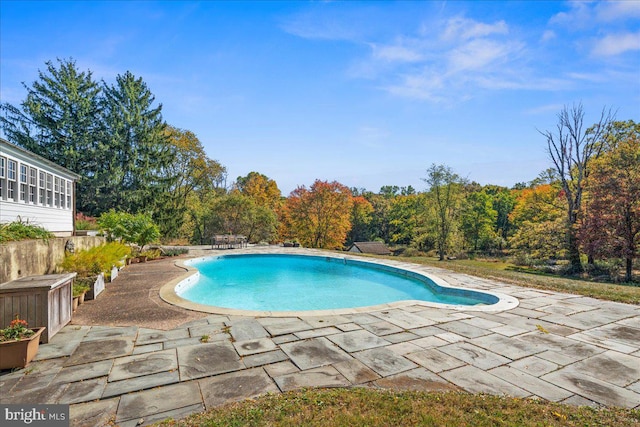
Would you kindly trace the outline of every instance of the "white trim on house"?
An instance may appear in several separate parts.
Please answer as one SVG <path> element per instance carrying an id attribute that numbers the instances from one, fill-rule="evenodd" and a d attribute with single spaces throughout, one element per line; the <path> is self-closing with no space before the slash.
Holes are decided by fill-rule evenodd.
<path id="1" fill-rule="evenodd" d="M 18 219 L 41 226 L 58 236 L 68 236 L 73 235 L 74 229 L 75 207 L 75 183 L 80 176 L 42 157 L 0 138 L 0 223 L 12 222 Z"/>

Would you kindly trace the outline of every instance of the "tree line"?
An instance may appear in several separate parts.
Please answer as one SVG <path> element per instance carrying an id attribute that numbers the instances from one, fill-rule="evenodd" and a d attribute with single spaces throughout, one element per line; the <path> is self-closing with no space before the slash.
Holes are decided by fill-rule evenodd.
<path id="1" fill-rule="evenodd" d="M 342 249 L 357 241 L 379 240 L 405 249 L 408 253 L 433 252 L 440 258 L 478 254 L 511 254 L 523 265 L 568 260 L 568 272 L 579 273 L 586 269 L 623 269 L 626 282 L 633 279 L 634 261 L 638 259 L 640 238 L 640 125 L 631 120 L 617 122 L 610 110 L 603 110 L 599 120 L 589 127 L 585 122 L 582 104 L 566 107 L 559 113 L 556 130 L 539 132 L 546 145 L 551 166 L 533 180 L 510 188 L 470 182 L 445 165 L 431 164 L 423 178 L 425 189 L 421 192 L 411 187 L 384 186 L 377 192 L 347 187 L 341 183 L 317 180 L 309 186 L 300 186 L 284 197 L 274 180 L 256 171 L 227 184 L 226 167 L 207 156 L 195 133 L 175 127 L 162 120 L 162 109 L 142 78 L 127 72 L 117 76 L 114 84 L 94 81 L 91 71 L 81 72 L 72 59 L 54 62 L 47 62 L 37 81 L 25 86 L 27 97 L 20 105 L 1 104 L 0 126 L 10 141 L 81 175 L 77 192 L 77 210 L 93 217 L 112 210 L 153 215 L 165 241 L 203 244 L 216 234 L 243 234 L 252 242 L 297 241 L 306 247 Z"/>

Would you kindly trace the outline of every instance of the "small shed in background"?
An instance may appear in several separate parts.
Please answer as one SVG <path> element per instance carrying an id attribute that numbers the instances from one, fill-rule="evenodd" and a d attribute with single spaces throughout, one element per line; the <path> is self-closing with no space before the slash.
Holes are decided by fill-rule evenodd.
<path id="1" fill-rule="evenodd" d="M 381 255 L 392 255 L 392 251 L 382 242 L 374 241 L 368 242 L 354 242 L 348 250 L 350 252 L 370 254 Z"/>

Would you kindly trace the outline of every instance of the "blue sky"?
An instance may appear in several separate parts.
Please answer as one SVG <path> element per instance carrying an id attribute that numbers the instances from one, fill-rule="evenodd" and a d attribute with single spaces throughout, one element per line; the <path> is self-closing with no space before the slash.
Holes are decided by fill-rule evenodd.
<path id="1" fill-rule="evenodd" d="M 61 1 L 1 1 L 0 6 L 0 95 L 3 102 L 18 104 L 27 96 L 21 82 L 31 84 L 46 61 L 72 57 L 81 70 L 92 70 L 94 78 L 112 83 L 117 75 L 129 71 L 143 78 L 162 106 L 167 123 L 196 133 L 210 157 L 226 165 L 230 182 L 255 170 L 275 180 L 285 195 L 299 185 L 309 186 L 317 178 L 377 192 L 382 185 L 412 186 L 424 191 L 426 170 L 432 163 L 449 165 L 458 174 L 480 183 L 508 186 L 531 179 L 550 166 L 539 130 L 555 130 L 558 112 L 566 105 L 582 102 L 588 124 L 594 123 L 605 106 L 617 110 L 617 119 L 640 121 L 640 2 L 554 2 L 532 1 L 317 2 Z"/>

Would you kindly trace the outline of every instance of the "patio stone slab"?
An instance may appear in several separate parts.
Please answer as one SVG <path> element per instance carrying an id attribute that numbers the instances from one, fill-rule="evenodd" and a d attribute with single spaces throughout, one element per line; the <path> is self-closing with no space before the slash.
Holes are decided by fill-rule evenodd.
<path id="1" fill-rule="evenodd" d="M 128 393 L 176 383 L 180 381 L 179 372 L 177 370 L 170 372 L 161 372 L 154 374 L 141 376 L 127 379 L 120 381 L 108 382 L 102 394 L 102 398 L 117 396 Z"/>
<path id="2" fill-rule="evenodd" d="M 343 376 L 353 384 L 360 384 L 370 382 L 380 378 L 381 377 L 361 362 L 356 359 L 337 363 L 333 365 Z"/>
<path id="3" fill-rule="evenodd" d="M 507 395 L 517 397 L 527 397 L 532 394 L 510 383 L 490 374 L 485 371 L 474 366 L 467 365 L 462 367 L 441 373 L 440 376 L 463 389 L 472 393 L 486 393 L 496 395 Z"/>
<path id="4" fill-rule="evenodd" d="M 392 343 L 397 343 L 409 341 L 420 338 L 419 336 L 411 332 L 399 332 L 401 333 L 396 333 L 384 336 L 384 339 Z"/>
<path id="5" fill-rule="evenodd" d="M 265 329 L 256 319 L 241 319 L 225 322 L 230 328 L 229 331 L 235 341 L 243 341 L 269 337 L 269 333 Z"/>
<path id="6" fill-rule="evenodd" d="M 39 404 L 52 404 L 56 403 L 67 387 L 67 383 L 57 383 L 32 389 L 30 388 L 22 389 L 19 384 L 14 387 L 14 392 L 9 396 L 3 397 L 2 402 L 4 404 L 24 404 L 28 403 Z"/>
<path id="7" fill-rule="evenodd" d="M 438 373 L 444 371 L 453 369 L 465 365 L 465 362 L 461 361 L 461 360 L 449 355 L 435 349 L 429 349 L 407 354 L 406 357 L 410 360 L 430 370 L 430 371 Z"/>
<path id="8" fill-rule="evenodd" d="M 289 359 L 285 353 L 279 349 L 277 350 L 261 353 L 251 355 L 243 357 L 242 360 L 246 367 L 249 368 L 275 363 Z"/>
<path id="9" fill-rule="evenodd" d="M 509 325 L 505 325 L 498 327 L 489 329 L 493 332 L 509 337 L 520 335 L 530 331 L 528 331 L 528 330 Z"/>
<path id="10" fill-rule="evenodd" d="M 538 377 L 547 373 L 557 370 L 559 366 L 555 363 L 541 358 L 536 356 L 531 356 L 515 361 L 508 365 L 534 376 Z"/>
<path id="11" fill-rule="evenodd" d="M 69 404 L 86 402 L 98 399 L 102 396 L 103 391 L 107 382 L 107 377 L 101 377 L 88 380 L 70 383 L 64 391 L 58 400 L 58 403 L 62 403 Z"/>
<path id="12" fill-rule="evenodd" d="M 151 352 L 160 351 L 164 349 L 162 341 L 157 343 L 142 345 L 136 345 L 132 351 L 132 355 L 147 353 Z"/>
<path id="13" fill-rule="evenodd" d="M 517 338 L 509 338 L 495 333 L 493 334 L 484 336 L 468 340 L 472 344 L 513 360 L 515 360 L 535 354 L 543 351 L 539 347 L 531 345 L 531 343 L 522 341 Z"/>
<path id="14" fill-rule="evenodd" d="M 82 364 L 130 355 L 134 347 L 132 339 L 126 338 L 116 338 L 114 339 L 102 340 L 83 342 L 79 345 L 65 364 L 65 366 L 70 366 Z"/>
<path id="15" fill-rule="evenodd" d="M 348 352 L 353 352 L 392 344 L 390 342 L 366 330 L 357 330 L 355 331 L 347 332 L 329 336 L 327 338 L 339 346 L 344 350 Z"/>
<path id="16" fill-rule="evenodd" d="M 199 380 L 201 390 L 206 408 L 208 409 L 231 402 L 240 401 L 249 398 L 253 398 L 266 393 L 279 393 L 279 389 L 274 382 L 261 367 L 246 370 L 220 375 L 214 377 Z"/>
<path id="17" fill-rule="evenodd" d="M 108 360 L 99 361 L 81 365 L 71 366 L 61 369 L 53 381 L 59 383 L 66 383 L 84 380 L 108 375 L 113 365 L 113 359 L 106 359 Z"/>
<path id="18" fill-rule="evenodd" d="M 163 349 L 173 349 L 185 346 L 197 345 L 197 344 L 201 343 L 201 335 L 196 337 L 187 338 L 165 341 L 163 343 Z M 229 336 L 225 337 L 226 338 Z"/>
<path id="19" fill-rule="evenodd" d="M 138 423 L 142 418 L 146 424 L 155 420 L 167 418 L 167 413 L 175 411 L 183 415 L 182 409 L 188 408 L 189 413 L 194 411 L 190 408 L 199 408 L 198 410 L 204 410 L 199 386 L 197 382 L 187 382 L 129 394 L 121 396 L 116 417 L 116 424 L 121 425 L 126 425 L 126 422 Z"/>
<path id="20" fill-rule="evenodd" d="M 215 375 L 243 369 L 245 366 L 236 352 L 232 344 L 228 342 L 219 342 L 183 347 L 177 349 L 180 377 L 181 381 Z"/>
<path id="21" fill-rule="evenodd" d="M 349 381 L 344 377 L 332 366 L 321 367 L 289 374 L 274 378 L 274 380 L 282 392 L 303 388 L 330 387 L 345 387 L 350 385 Z"/>
<path id="22" fill-rule="evenodd" d="M 176 370 L 178 367 L 176 349 L 171 349 L 162 351 L 129 356 L 115 359 L 114 364 L 109 377 L 109 382 L 118 381 L 130 378 L 168 371 Z"/>
<path id="23" fill-rule="evenodd" d="M 71 405 L 69 410 L 70 422 L 70 427 L 103 426 L 107 426 L 111 421 L 115 421 L 115 416 L 120 398 L 114 398 L 97 401 Z"/>
<path id="24" fill-rule="evenodd" d="M 588 375 L 582 371 L 578 370 L 571 366 L 542 376 L 541 379 L 548 381 L 573 392 L 590 400 L 609 406 L 617 406 L 629 408 L 633 408 L 640 405 L 640 394 L 604 381 Z"/>
<path id="25" fill-rule="evenodd" d="M 372 323 L 366 324 L 361 327 L 379 336 L 392 334 L 397 333 L 404 331 L 404 329 L 398 326 L 386 321 L 381 321 Z"/>
<path id="26" fill-rule="evenodd" d="M 398 390 L 407 390 L 433 392 L 452 391 L 459 390 L 458 387 L 444 380 L 438 376 L 424 368 L 417 368 L 412 370 L 394 375 L 375 381 L 375 385 L 385 388 L 390 388 Z"/>
<path id="27" fill-rule="evenodd" d="M 128 338 L 135 339 L 138 333 L 138 327 L 134 326 L 128 327 L 120 327 L 98 326 L 92 326 L 83 339 L 84 342 L 89 341 L 109 339 L 116 338 Z"/>
<path id="28" fill-rule="evenodd" d="M 640 358 L 612 351 L 606 352 L 589 358 L 576 363 L 572 366 L 573 369 L 587 373 L 596 378 L 619 386 L 624 387 L 640 380 Z"/>
<path id="29" fill-rule="evenodd" d="M 488 371 L 490 373 L 501 379 L 509 382 L 533 394 L 549 401 L 559 402 L 570 397 L 573 393 L 536 377 L 514 368 L 506 366 L 501 366 Z"/>
<path id="30" fill-rule="evenodd" d="M 258 320 L 272 336 L 284 335 L 298 332 L 313 329 L 311 325 L 298 318 L 262 318 Z"/>
<path id="31" fill-rule="evenodd" d="M 303 320 L 314 328 L 322 328 L 328 326 L 334 326 L 349 323 L 350 321 L 348 318 L 340 315 L 329 315 L 325 316 L 305 316 Z"/>
<path id="32" fill-rule="evenodd" d="M 390 350 L 383 347 L 384 348 L 375 348 L 355 353 L 353 355 L 367 366 L 380 375 L 384 377 L 392 375 L 418 367 L 416 364 L 397 354 Z"/>
<path id="33" fill-rule="evenodd" d="M 38 352 L 32 361 L 38 361 L 56 358 L 71 356 L 81 343 L 81 338 L 67 341 L 59 339 L 53 342 L 53 339 L 58 338 L 58 334 L 48 343 L 39 345 Z"/>
<path id="34" fill-rule="evenodd" d="M 186 338 L 190 337 L 188 329 L 174 329 L 176 330 L 164 331 L 146 331 L 144 332 L 140 331 L 136 340 L 136 346 L 141 345 L 158 343 L 166 341 L 179 339 Z"/>
<path id="35" fill-rule="evenodd" d="M 267 338 L 261 338 L 257 339 L 251 339 L 243 341 L 239 341 L 233 342 L 233 345 L 240 356 L 243 356 L 271 351 L 277 348 L 271 339 Z"/>
<path id="36" fill-rule="evenodd" d="M 264 367 L 265 371 L 273 378 L 300 371 L 291 361 L 287 360 L 268 365 Z"/>
<path id="37" fill-rule="evenodd" d="M 439 324 L 438 327 L 445 330 L 467 338 L 475 338 L 480 337 L 486 335 L 492 334 L 492 332 L 486 329 L 480 328 L 476 326 L 465 323 L 462 321 L 454 321 L 446 323 L 442 324 Z"/>
<path id="38" fill-rule="evenodd" d="M 420 338 L 409 341 L 413 344 L 422 348 L 433 348 L 442 346 L 450 344 L 449 342 L 435 336 L 429 336 Z"/>
<path id="39" fill-rule="evenodd" d="M 290 343 L 281 344 L 281 350 L 285 352 L 300 369 L 305 370 L 352 359 L 351 357 L 337 346 L 324 337 L 320 337 L 307 340 Z"/>
<path id="40" fill-rule="evenodd" d="M 534 332 L 517 337 L 517 338 L 534 346 L 539 346 L 543 349 L 550 350 L 560 354 L 574 362 L 596 355 L 606 350 L 592 345 L 552 334 L 546 334 L 538 332 Z"/>
<path id="41" fill-rule="evenodd" d="M 421 316 L 401 310 L 395 309 L 393 310 L 377 312 L 373 313 L 373 315 L 379 318 L 406 330 L 411 329 L 434 325 L 436 322 Z"/>
<path id="42" fill-rule="evenodd" d="M 308 330 L 304 331 L 296 332 L 295 334 L 298 338 L 303 339 L 330 335 L 343 332 L 341 330 L 332 326 L 328 326 L 330 327 L 325 327 Z"/>
<path id="43" fill-rule="evenodd" d="M 630 326 L 618 324 L 610 324 L 604 326 L 586 331 L 583 333 L 586 335 L 592 336 L 596 338 L 612 340 L 637 349 L 640 348 L 640 328 L 637 328 Z"/>
<path id="44" fill-rule="evenodd" d="M 438 350 L 463 361 L 482 369 L 489 369 L 512 362 L 512 360 L 466 342 L 460 342 L 437 348 Z"/>

